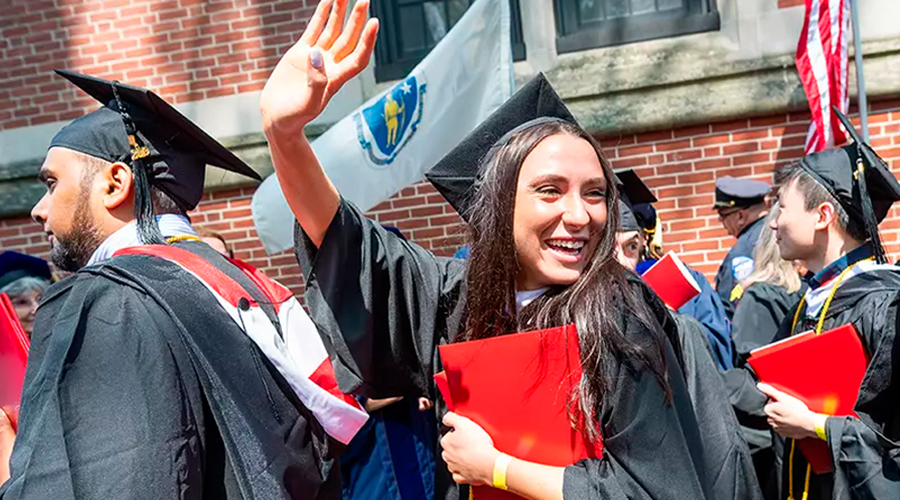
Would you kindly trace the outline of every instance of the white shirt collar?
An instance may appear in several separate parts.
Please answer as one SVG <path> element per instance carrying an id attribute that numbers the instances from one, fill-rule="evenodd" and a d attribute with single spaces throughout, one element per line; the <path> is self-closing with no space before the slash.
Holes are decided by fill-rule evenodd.
<path id="1" fill-rule="evenodd" d="M 136 222 L 132 221 L 112 234 L 95 250 L 87 264 L 90 265 L 105 261 L 112 257 L 114 253 L 121 249 L 141 245 L 140 239 L 138 235 Z M 197 237 L 197 234 L 191 226 L 189 220 L 186 216 L 171 214 L 164 214 L 156 217 L 161 232 L 164 237 L 187 235 Z"/>
<path id="2" fill-rule="evenodd" d="M 516 292 L 516 310 L 517 314 L 526 306 L 542 295 L 547 289 L 546 287 L 535 290 L 519 291 Z"/>

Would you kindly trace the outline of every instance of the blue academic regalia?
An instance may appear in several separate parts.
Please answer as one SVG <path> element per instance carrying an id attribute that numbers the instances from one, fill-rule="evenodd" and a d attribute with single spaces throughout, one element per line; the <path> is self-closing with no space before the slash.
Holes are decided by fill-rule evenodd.
<path id="1" fill-rule="evenodd" d="M 419 412 L 417 399 L 407 398 L 372 413 L 370 419 L 349 444 L 341 457 L 341 470 L 344 500 L 433 500 L 435 463 L 434 450 L 437 440 L 434 410 Z"/>
<path id="2" fill-rule="evenodd" d="M 677 312 L 695 319 L 702 325 L 707 335 L 715 364 L 719 370 L 725 370 L 733 368 L 733 347 L 731 337 L 731 323 L 727 316 L 725 307 L 719 296 L 702 273 L 688 267 L 691 274 L 700 286 L 701 293 L 679 308 Z M 638 264 L 637 270 L 640 275 L 657 261 L 649 259 Z"/>

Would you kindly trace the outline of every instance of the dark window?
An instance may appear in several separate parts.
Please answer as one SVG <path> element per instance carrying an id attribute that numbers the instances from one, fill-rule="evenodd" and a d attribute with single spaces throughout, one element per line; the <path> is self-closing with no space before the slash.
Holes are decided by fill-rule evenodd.
<path id="1" fill-rule="evenodd" d="M 467 9 L 476 0 L 372 0 L 372 13 L 379 18 L 381 25 L 375 52 L 376 63 L 375 72 L 377 81 L 386 81 L 400 79 L 407 75 L 425 56 L 462 16 Z M 511 29 L 514 60 L 521 60 L 525 58 L 525 48 L 522 36 L 521 19 L 519 12 L 519 0 L 510 0 L 512 28 Z"/>
<path id="2" fill-rule="evenodd" d="M 555 0 L 558 33 L 557 48 L 559 53 L 569 52 L 587 49 L 719 29 L 719 19 L 714 0 Z"/>

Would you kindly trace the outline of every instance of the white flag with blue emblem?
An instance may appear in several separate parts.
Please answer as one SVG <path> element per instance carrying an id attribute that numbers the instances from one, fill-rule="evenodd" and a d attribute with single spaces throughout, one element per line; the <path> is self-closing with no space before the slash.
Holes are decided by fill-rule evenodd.
<path id="1" fill-rule="evenodd" d="M 312 142 L 312 146 L 325 171 L 343 197 L 366 211 L 405 187 L 423 179 L 425 171 L 436 163 L 482 121 L 511 96 L 514 87 L 510 33 L 510 16 L 508 0 L 477 0 L 457 23 L 405 79 L 367 102 Z M 293 247 L 293 216 L 285 200 L 275 175 L 271 175 L 259 187 L 252 200 L 253 217 L 261 241 L 270 254 L 282 252 Z"/>

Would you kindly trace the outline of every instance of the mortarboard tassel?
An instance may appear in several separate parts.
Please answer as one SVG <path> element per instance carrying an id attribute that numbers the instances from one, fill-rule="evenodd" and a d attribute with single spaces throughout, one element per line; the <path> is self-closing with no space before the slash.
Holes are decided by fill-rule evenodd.
<path id="1" fill-rule="evenodd" d="M 856 164 L 856 168 L 853 175 L 859 186 L 865 229 L 873 248 L 876 260 L 880 264 L 886 263 L 885 252 L 878 233 L 878 223 L 868 191 L 865 175 L 865 163 L 863 159 L 861 147 L 858 145 L 858 156 Z"/>
<path id="2" fill-rule="evenodd" d="M 143 244 L 166 244 L 157 223 L 152 203 L 149 178 L 144 158 L 150 156 L 149 148 L 141 143 L 132 119 L 121 101 L 115 81 L 111 86 L 118 109 L 122 117 L 131 149 L 131 165 L 134 176 L 134 189 L 135 215 L 139 238 Z"/>

